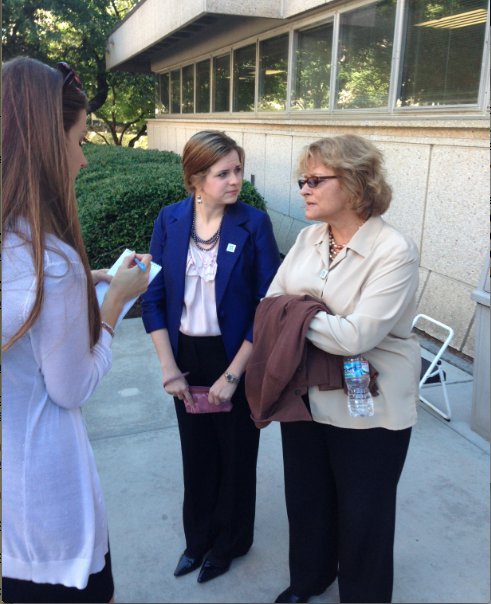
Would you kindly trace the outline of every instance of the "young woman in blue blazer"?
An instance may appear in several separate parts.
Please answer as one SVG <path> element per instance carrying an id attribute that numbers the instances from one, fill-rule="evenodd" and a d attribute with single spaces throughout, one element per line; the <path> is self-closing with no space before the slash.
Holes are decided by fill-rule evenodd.
<path id="1" fill-rule="evenodd" d="M 233 140 L 220 131 L 201 131 L 188 140 L 183 152 L 183 169 L 185 185 L 191 196 L 162 210 L 156 219 L 150 248 L 154 261 L 163 267 L 144 297 L 143 318 L 146 331 L 151 335 L 160 362 L 165 390 L 174 397 L 182 450 L 184 481 L 183 517 L 186 546 L 174 572 L 175 576 L 181 576 L 201 567 L 197 582 L 206 582 L 228 571 L 232 559 L 246 554 L 253 542 L 256 488 L 256 468 L 259 432 L 250 418 L 250 410 L 245 396 L 243 376 L 251 349 L 253 319 L 257 305 L 266 292 L 280 262 L 279 254 L 268 215 L 238 200 L 243 178 L 244 150 Z M 189 385 L 209 387 L 208 403 L 219 406 L 226 401 L 232 401 L 231 412 L 203 413 L 187 413 L 186 406 L 193 405 Z"/>

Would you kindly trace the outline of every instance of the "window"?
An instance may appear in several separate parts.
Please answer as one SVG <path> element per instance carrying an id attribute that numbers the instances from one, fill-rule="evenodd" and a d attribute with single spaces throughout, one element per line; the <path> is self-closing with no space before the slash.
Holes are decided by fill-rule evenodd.
<path id="1" fill-rule="evenodd" d="M 333 28 L 332 22 L 304 31 L 295 32 L 295 46 L 294 57 L 296 64 L 294 89 L 292 93 L 291 105 L 293 109 L 329 109 L 329 93 L 331 66 Z"/>
<path id="2" fill-rule="evenodd" d="M 259 98 L 258 109 L 262 111 L 281 111 L 286 109 L 287 76 L 288 64 L 288 33 L 280 36 L 261 41 L 259 47 Z"/>
<path id="3" fill-rule="evenodd" d="M 181 103 L 180 98 L 181 78 L 181 74 L 180 69 L 176 69 L 170 73 L 171 90 L 171 113 L 180 113 Z"/>
<path id="4" fill-rule="evenodd" d="M 214 78 L 213 93 L 213 111 L 218 112 L 229 111 L 230 107 L 230 55 L 227 55 L 213 59 L 213 74 Z"/>
<path id="5" fill-rule="evenodd" d="M 477 103 L 480 81 L 482 56 L 487 16 L 487 2 L 482 0 L 444 0 L 429 2 L 422 0 L 414 0 L 408 4 L 406 19 L 406 39 L 402 73 L 400 96 L 398 102 L 400 106 L 471 104 Z"/>
<path id="6" fill-rule="evenodd" d="M 255 97 L 256 52 L 256 44 L 253 44 L 235 51 L 233 60 L 234 70 L 233 99 L 233 111 L 254 111 Z"/>
<path id="7" fill-rule="evenodd" d="M 169 72 L 164 74 L 159 74 L 156 81 L 157 83 L 156 90 L 157 94 L 156 107 L 156 114 L 165 114 L 169 113 Z"/>
<path id="8" fill-rule="evenodd" d="M 336 109 L 354 109 L 387 107 L 389 90 L 396 5 L 396 0 L 383 0 L 371 5 L 341 14 L 337 65 Z"/>
<path id="9" fill-rule="evenodd" d="M 182 69 L 182 113 L 194 113 L 194 65 L 188 65 Z"/>
<path id="10" fill-rule="evenodd" d="M 210 60 L 205 60 L 196 64 L 196 112 L 201 113 L 210 112 Z"/>

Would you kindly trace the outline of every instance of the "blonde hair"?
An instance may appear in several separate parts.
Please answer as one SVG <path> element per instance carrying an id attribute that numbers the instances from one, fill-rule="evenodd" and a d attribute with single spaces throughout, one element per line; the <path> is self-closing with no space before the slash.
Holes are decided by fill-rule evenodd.
<path id="1" fill-rule="evenodd" d="M 188 192 L 194 193 L 196 189 L 196 184 L 203 180 L 211 167 L 217 162 L 232 151 L 237 151 L 242 168 L 244 167 L 245 155 L 244 150 L 231 138 L 223 132 L 214 130 L 205 130 L 197 133 L 190 138 L 184 147 L 182 159 L 183 174 L 184 184 Z"/>
<path id="2" fill-rule="evenodd" d="M 352 207 L 359 216 L 366 219 L 372 216 L 382 215 L 389 208 L 392 196 L 392 189 L 385 179 L 385 171 L 383 165 L 383 156 L 380 150 L 365 138 L 357 135 L 348 134 L 333 137 L 323 138 L 316 141 L 304 148 L 299 159 L 299 174 L 307 173 L 309 165 L 313 162 L 317 162 L 334 170 L 339 178 L 341 186 L 348 193 Z"/>
<path id="3" fill-rule="evenodd" d="M 2 185 L 3 200 L 2 223 L 3 231 L 15 232 L 25 240 L 26 235 L 20 227 L 20 220 L 26 221 L 30 228 L 29 240 L 36 277 L 35 300 L 31 311 L 24 324 L 1 349 L 7 350 L 30 329 L 40 314 L 44 298 L 44 249 L 46 233 L 51 233 L 75 249 L 81 260 L 86 273 L 89 314 L 89 331 L 91 346 L 95 345 L 100 336 L 100 313 L 80 226 L 73 183 L 69 175 L 68 161 L 66 149 L 66 134 L 88 106 L 85 94 L 73 83 L 63 86 L 64 78 L 60 71 L 28 57 L 19 57 L 5 63 L 2 68 L 2 97 L 3 109 L 2 132 L 3 156 Z"/>

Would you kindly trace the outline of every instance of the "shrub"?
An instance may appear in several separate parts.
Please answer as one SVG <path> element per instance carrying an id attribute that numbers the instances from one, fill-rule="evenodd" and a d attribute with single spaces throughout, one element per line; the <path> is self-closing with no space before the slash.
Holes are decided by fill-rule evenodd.
<path id="1" fill-rule="evenodd" d="M 162 207 L 176 202 L 188 196 L 183 184 L 179 155 L 171 152 L 135 149 L 89 144 L 83 148 L 90 166 L 81 171 L 76 183 L 79 212 L 85 244 L 92 268 L 109 267 L 126 247 L 142 252 L 148 250 L 154 221 Z M 242 201 L 262 210 L 266 209 L 265 201 L 250 182 L 244 181 L 240 197 Z"/>

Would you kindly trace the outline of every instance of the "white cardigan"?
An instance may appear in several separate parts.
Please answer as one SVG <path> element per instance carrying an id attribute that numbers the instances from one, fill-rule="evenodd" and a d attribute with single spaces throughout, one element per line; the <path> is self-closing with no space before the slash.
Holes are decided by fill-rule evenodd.
<path id="1" fill-rule="evenodd" d="M 3 355 L 3 389 L 2 422 L 3 478 L 2 572 L 5 577 L 48 583 L 58 583 L 81 589 L 86 587 L 89 574 L 98 572 L 104 567 L 104 557 L 108 550 L 108 534 L 106 514 L 99 480 L 81 409 L 111 365 L 111 336 L 103 329 L 100 340 L 91 351 L 89 341 L 86 277 L 80 259 L 74 250 L 53 236 L 48 236 L 44 255 L 45 283 L 44 300 L 40 316 L 30 330 Z M 14 234 L 7 232 L 4 238 L 2 265 L 3 281 L 2 343 L 6 342 L 24 322 L 34 301 L 35 275 L 29 246 Z"/>
<path id="2" fill-rule="evenodd" d="M 317 347 L 330 353 L 343 356 L 362 353 L 379 373 L 377 381 L 381 393 L 374 400 L 375 413 L 373 417 L 352 417 L 348 414 L 346 396 L 343 390 L 321 391 L 316 387 L 309 388 L 310 407 L 315 421 L 345 428 L 359 429 L 377 427 L 398 430 L 412 426 L 416 422 L 417 414 L 418 386 L 421 364 L 419 343 L 412 330 L 412 321 L 416 312 L 416 295 L 419 273 L 419 260 L 416 244 L 379 217 L 371 217 L 356 233 L 344 249 L 330 263 L 327 225 L 323 223 L 308 226 L 300 232 L 294 245 L 285 258 L 267 292 L 267 296 L 309 294 L 322 300 L 334 314 L 318 313 L 312 320 L 306 337 Z"/>

